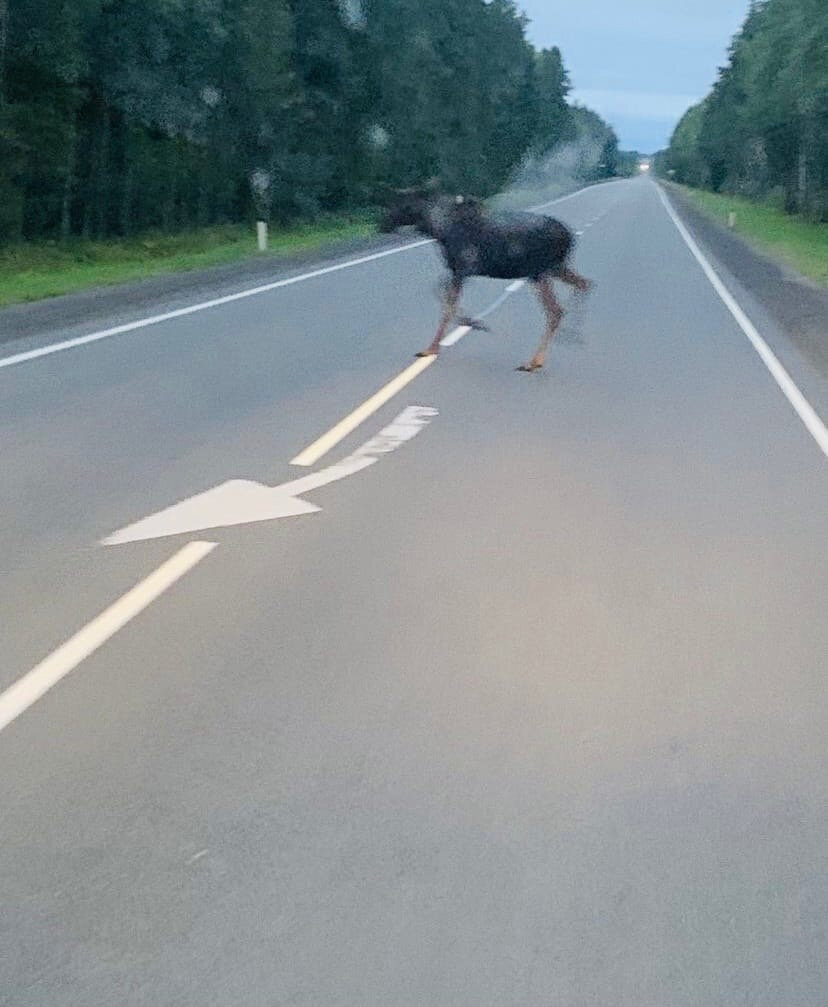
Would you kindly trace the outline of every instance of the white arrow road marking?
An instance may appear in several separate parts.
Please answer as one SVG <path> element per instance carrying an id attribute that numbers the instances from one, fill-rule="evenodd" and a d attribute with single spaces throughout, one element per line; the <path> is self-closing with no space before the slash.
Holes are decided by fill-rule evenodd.
<path id="1" fill-rule="evenodd" d="M 321 508 L 300 498 L 302 494 L 347 477 L 376 463 L 383 454 L 390 453 L 415 436 L 437 415 L 437 410 L 429 407 L 411 406 L 402 411 L 392 423 L 346 458 L 316 473 L 273 487 L 246 480 L 231 480 L 149 516 L 118 531 L 103 540 L 104 545 L 117 545 L 131 542 L 318 512 Z"/>

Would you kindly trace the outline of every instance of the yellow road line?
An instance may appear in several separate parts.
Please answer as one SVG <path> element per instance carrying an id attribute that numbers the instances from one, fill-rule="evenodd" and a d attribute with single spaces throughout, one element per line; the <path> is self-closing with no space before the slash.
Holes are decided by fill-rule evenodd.
<path id="1" fill-rule="evenodd" d="M 292 465 L 310 467 L 340 442 L 427 368 L 436 360 L 436 356 L 420 357 L 328 431 L 316 440 L 290 461 Z"/>
<path id="2" fill-rule="evenodd" d="M 6 690 L 0 694 L 0 730 L 7 726 L 175 583 L 215 548 L 216 543 L 199 541 L 189 543 L 120 598 Z"/>

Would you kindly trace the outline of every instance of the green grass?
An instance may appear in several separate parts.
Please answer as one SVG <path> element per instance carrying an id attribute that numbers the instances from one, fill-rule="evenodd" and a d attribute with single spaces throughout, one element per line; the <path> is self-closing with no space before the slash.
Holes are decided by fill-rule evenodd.
<path id="1" fill-rule="evenodd" d="M 758 247 L 786 263 L 804 275 L 824 285 L 828 285 L 828 224 L 815 223 L 798 216 L 794 216 L 766 203 L 678 186 L 681 191 L 700 209 L 726 226 L 729 212 L 736 212 L 735 232 L 743 236 Z"/>
<path id="2" fill-rule="evenodd" d="M 198 269 L 261 256 L 257 249 L 254 227 L 226 225 L 173 235 L 149 234 L 120 241 L 85 241 L 20 243 L 0 248 L 0 306 L 18 302 L 32 301 L 103 285 L 110 285 L 164 274 Z M 347 217 L 332 217 L 278 231 L 271 229 L 268 256 L 276 257 L 317 249 L 336 241 L 367 236 L 376 231 L 371 215 L 366 213 Z"/>

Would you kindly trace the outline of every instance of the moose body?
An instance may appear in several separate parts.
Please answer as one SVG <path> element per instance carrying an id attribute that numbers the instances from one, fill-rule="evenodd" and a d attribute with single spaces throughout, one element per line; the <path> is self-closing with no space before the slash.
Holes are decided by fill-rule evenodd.
<path id="1" fill-rule="evenodd" d="M 456 315 L 463 285 L 468 278 L 475 276 L 509 279 L 528 278 L 536 285 L 546 316 L 547 324 L 542 342 L 532 359 L 519 369 L 533 371 L 543 366 L 548 347 L 564 314 L 553 289 L 553 280 L 557 278 L 583 292 L 589 289 L 590 283 L 570 268 L 568 262 L 574 243 L 574 235 L 564 224 L 552 217 L 529 213 L 489 213 L 478 200 L 461 197 L 436 196 L 420 189 L 399 193 L 383 220 L 382 230 L 389 231 L 409 224 L 438 242 L 450 274 L 446 287 L 443 313 L 433 341 L 420 355 L 437 355 L 441 342 Z"/>
<path id="2" fill-rule="evenodd" d="M 572 233 L 561 223 L 553 218 L 523 213 L 485 214 L 476 210 L 472 213 L 454 212 L 442 236 L 434 235 L 440 243 L 447 266 L 454 276 L 465 278 L 476 275 L 505 279 L 526 278 L 537 281 L 546 273 L 557 269 L 565 264 L 573 243 Z"/>

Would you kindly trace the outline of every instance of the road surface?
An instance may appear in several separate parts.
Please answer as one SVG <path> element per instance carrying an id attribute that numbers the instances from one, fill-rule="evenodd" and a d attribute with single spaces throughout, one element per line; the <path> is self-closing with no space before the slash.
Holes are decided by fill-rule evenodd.
<path id="1" fill-rule="evenodd" d="M 10 1007 L 431 1005 L 557 1007 L 828 1004 L 828 733 L 827 726 L 828 466 L 822 446 L 705 274 L 648 179 L 589 188 L 551 210 L 581 231 L 575 264 L 598 284 L 581 318 L 566 324 L 542 374 L 516 374 L 540 337 L 541 313 L 528 286 L 515 289 L 488 315 L 492 333 L 469 332 L 359 424 L 306 467 L 290 463 L 411 364 L 434 330 L 440 262 L 426 244 L 309 277 L 72 347 L 57 347 L 80 329 L 5 345 L 0 366 L 2 663 L 0 681 L 0 1003 Z M 737 295 L 814 415 L 826 417 L 825 382 Z M 480 314 L 507 292 L 504 281 L 472 283 L 463 309 Z M 106 537 L 130 527 L 139 540 L 103 546 Z M 284 516 L 240 524 L 265 508 Z"/>

